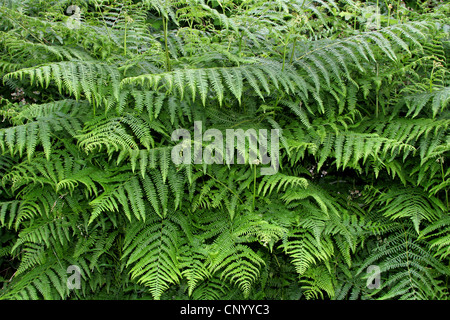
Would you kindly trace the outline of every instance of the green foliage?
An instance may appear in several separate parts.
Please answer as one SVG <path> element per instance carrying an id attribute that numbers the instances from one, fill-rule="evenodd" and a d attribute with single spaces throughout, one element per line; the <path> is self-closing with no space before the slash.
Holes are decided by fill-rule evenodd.
<path id="1" fill-rule="evenodd" d="M 371 2 L 350 0 L 290 1 L 73 1 L 28 1 L 0 0 L 0 299 L 448 299 L 450 271 L 449 167 L 450 83 L 450 5 L 436 1 L 418 1 L 413 4 L 394 1 Z M 175 164 L 171 157 L 175 145 L 171 134 L 181 127 L 193 132 L 196 121 L 202 121 L 204 129 L 280 129 L 280 170 L 272 175 L 261 175 L 259 161 L 242 164 Z M 379 266 L 381 283 L 377 289 L 370 286 L 369 266 Z M 80 289 L 69 288 L 70 268 L 77 265 L 80 275 Z M 244 149 L 236 152 L 248 160 Z"/>

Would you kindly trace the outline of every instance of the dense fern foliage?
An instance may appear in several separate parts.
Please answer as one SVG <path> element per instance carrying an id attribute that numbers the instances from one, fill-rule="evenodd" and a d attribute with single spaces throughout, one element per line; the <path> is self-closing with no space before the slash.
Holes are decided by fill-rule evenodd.
<path id="1" fill-rule="evenodd" d="M 450 270 L 450 167 L 450 4 L 440 1 L 275 0 L 203 0 L 54 0 L 0 0 L 0 299 L 449 299 Z M 242 164 L 173 163 L 171 156 L 175 144 L 171 133 L 182 128 L 194 132 L 195 121 L 201 121 L 204 129 L 280 129 L 279 172 L 262 176 L 259 161 Z M 69 286 L 73 269 L 80 275 L 79 287 Z M 378 269 L 379 280 L 369 270 Z"/>

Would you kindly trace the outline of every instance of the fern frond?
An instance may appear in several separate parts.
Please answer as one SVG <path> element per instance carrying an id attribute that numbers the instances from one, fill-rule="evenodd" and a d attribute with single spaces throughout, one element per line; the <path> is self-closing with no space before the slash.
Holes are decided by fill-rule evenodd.
<path id="1" fill-rule="evenodd" d="M 301 229 L 297 229 L 289 234 L 287 238 L 283 240 L 283 244 L 280 246 L 288 256 L 292 259 L 292 263 L 295 267 L 296 270 L 299 275 L 302 275 L 311 267 L 322 261 L 326 261 L 333 256 L 334 248 L 330 238 L 324 239 L 319 243 L 314 235 Z"/>
<path id="2" fill-rule="evenodd" d="M 30 78 L 30 85 L 35 84 L 47 89 L 53 80 L 56 84 L 60 93 L 62 93 L 63 88 L 76 99 L 80 100 L 82 92 L 87 100 L 94 105 L 103 105 L 108 99 L 109 94 L 119 101 L 119 89 L 120 77 L 118 70 L 106 64 L 99 64 L 98 62 L 76 61 L 64 61 L 19 70 L 5 75 L 5 79 L 18 78 L 22 80 L 25 76 Z M 105 87 L 104 83 L 109 83 L 111 86 Z"/>
<path id="3" fill-rule="evenodd" d="M 442 290 L 440 282 L 435 276 L 432 270 L 438 270 L 444 274 L 449 274 L 449 269 L 431 255 L 426 244 L 421 241 L 417 240 L 417 236 L 412 229 L 403 227 L 393 234 L 384 239 L 383 243 L 376 248 L 373 253 L 365 262 L 361 267 L 358 272 L 359 273 L 370 265 L 375 263 L 380 267 L 381 275 L 389 276 L 381 281 L 381 286 L 377 291 L 373 293 L 379 295 L 379 299 L 391 299 L 395 297 L 402 299 L 414 300 L 435 299 L 439 297 Z"/>
<path id="4" fill-rule="evenodd" d="M 186 87 L 194 100 L 198 89 L 201 92 L 202 102 L 206 102 L 206 88 L 212 89 L 219 100 L 219 103 L 222 103 L 225 87 L 240 101 L 243 93 L 244 80 L 248 81 L 252 88 L 262 88 L 269 93 L 270 89 L 268 79 L 272 85 L 278 88 L 278 82 L 285 83 L 285 92 L 289 93 L 291 87 L 305 92 L 304 84 L 295 74 L 294 70 L 287 70 L 283 73 L 278 72 L 280 65 L 273 63 L 267 63 L 263 61 L 259 63 L 248 64 L 237 67 L 232 67 L 196 69 L 179 69 L 174 71 L 161 74 L 145 74 L 135 77 L 124 78 L 121 83 L 122 87 L 128 84 L 136 85 L 140 84 L 148 88 L 155 88 L 164 87 L 166 91 L 171 92 L 175 87 L 181 97 L 184 97 Z M 260 89 L 256 92 L 262 93 Z"/>
<path id="5" fill-rule="evenodd" d="M 304 274 L 301 276 L 299 281 L 303 290 L 305 290 L 304 294 L 307 300 L 314 299 L 325 299 L 323 292 L 326 292 L 327 296 L 332 299 L 335 294 L 333 277 L 327 269 L 323 266 L 316 266 L 318 267 L 311 268 Z"/>
<path id="6" fill-rule="evenodd" d="M 35 121 L 30 121 L 24 124 L 2 129 L 0 129 L 0 150 L 3 152 L 9 151 L 11 155 L 19 155 L 20 158 L 26 150 L 28 160 L 31 160 L 35 153 L 36 148 L 39 144 L 43 146 L 45 156 L 48 160 L 52 151 L 52 141 L 51 143 L 52 134 L 65 131 L 71 135 L 75 134 L 80 129 L 80 124 L 78 119 L 65 114 L 55 114 L 45 117 L 38 117 Z"/>
<path id="7" fill-rule="evenodd" d="M 12 200 L 14 201 L 5 201 L 0 203 L 0 225 L 9 228 L 11 228 L 15 219 L 15 218 L 20 210 L 20 201 L 16 200 Z"/>
<path id="8" fill-rule="evenodd" d="M 407 188 L 390 190 L 380 195 L 377 202 L 381 204 L 383 208 L 382 211 L 383 215 L 393 220 L 404 218 L 409 218 L 412 220 L 415 230 L 420 234 L 420 225 L 423 220 L 430 222 L 438 220 L 445 211 L 445 207 L 439 198 L 430 196 L 419 189 Z"/>
<path id="9" fill-rule="evenodd" d="M 147 220 L 145 224 L 136 224 L 127 231 L 124 242 L 123 259 L 127 259 L 126 266 L 132 266 L 130 270 L 131 278 L 134 279 L 148 287 L 154 298 L 159 299 L 164 291 L 168 289 L 170 285 L 178 283 L 181 275 L 180 267 L 177 257 L 177 253 L 181 241 L 178 237 L 178 233 L 177 226 L 168 218 L 162 219 L 157 216 L 153 216 Z"/>
<path id="10" fill-rule="evenodd" d="M 275 175 L 264 176 L 260 183 L 259 182 L 258 193 L 259 195 L 264 196 L 271 193 L 277 185 L 277 194 L 282 190 L 286 190 L 287 186 L 294 187 L 300 187 L 307 188 L 309 182 L 304 178 L 293 176 L 288 176 L 280 173 Z"/>
<path id="11" fill-rule="evenodd" d="M 440 219 L 435 221 L 427 226 L 421 230 L 419 238 L 426 239 L 428 240 L 432 249 L 436 250 L 435 256 L 442 259 L 448 257 L 450 254 L 450 217 L 447 215 L 443 215 Z"/>

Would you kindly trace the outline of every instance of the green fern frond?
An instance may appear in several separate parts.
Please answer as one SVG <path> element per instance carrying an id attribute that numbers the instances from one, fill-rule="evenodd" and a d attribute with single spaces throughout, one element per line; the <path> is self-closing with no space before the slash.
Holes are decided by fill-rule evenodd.
<path id="1" fill-rule="evenodd" d="M 24 152 L 26 152 L 28 160 L 31 160 L 34 155 L 38 145 L 43 145 L 45 156 L 48 160 L 52 151 L 52 135 L 64 131 L 72 135 L 76 133 L 80 128 L 80 124 L 78 119 L 65 114 L 55 114 L 45 117 L 38 117 L 35 121 L 31 121 L 24 124 L 2 129 L 0 129 L 0 150 L 3 152 L 9 151 L 12 156 L 18 154 L 20 158 Z"/>
<path id="2" fill-rule="evenodd" d="M 258 193 L 261 197 L 271 193 L 277 185 L 277 194 L 281 190 L 285 190 L 289 187 L 300 187 L 307 188 L 308 184 L 307 179 L 299 177 L 293 176 L 289 176 L 278 173 L 280 174 L 264 176 L 259 185 L 258 189 Z"/>
<path id="3" fill-rule="evenodd" d="M 180 266 L 177 256 L 177 252 L 181 241 L 178 237 L 177 226 L 168 218 L 162 219 L 157 216 L 153 216 L 147 220 L 145 224 L 137 224 L 128 230 L 124 242 L 123 259 L 127 259 L 126 266 L 132 266 L 130 270 L 131 278 L 134 279 L 148 287 L 154 298 L 159 299 L 164 291 L 168 289 L 170 285 L 178 283 L 181 275 Z"/>
<path id="4" fill-rule="evenodd" d="M 329 260 L 333 255 L 334 247 L 330 238 L 323 238 L 319 243 L 314 235 L 301 229 L 297 229 L 289 234 L 287 238 L 283 240 L 283 244 L 280 246 L 287 255 L 292 259 L 292 263 L 295 267 L 296 270 L 299 275 L 303 275 L 310 268 L 320 262 Z"/>
<path id="5" fill-rule="evenodd" d="M 329 272 L 324 266 L 316 266 L 318 267 L 311 268 L 304 274 L 301 277 L 299 281 L 301 285 L 301 288 L 305 290 L 304 294 L 307 300 L 314 299 L 325 299 L 323 292 L 326 292 L 327 296 L 332 299 L 334 297 L 335 293 L 333 277 Z"/>
<path id="6" fill-rule="evenodd" d="M 111 95 L 117 100 L 119 99 L 119 89 L 120 77 L 118 70 L 106 64 L 99 64 L 98 62 L 76 61 L 64 61 L 19 70 L 5 75 L 6 79 L 17 78 L 22 80 L 26 76 L 30 78 L 30 85 L 35 84 L 47 89 L 53 80 L 61 94 L 64 88 L 68 94 L 74 96 L 78 101 L 83 95 L 93 106 L 107 104 L 108 96 Z M 111 87 L 105 87 L 105 83 L 109 83 Z"/>
<path id="7" fill-rule="evenodd" d="M 372 254 L 359 269 L 358 273 L 362 272 L 368 265 L 377 264 L 383 277 L 381 281 L 381 287 L 374 292 L 380 299 L 391 299 L 395 297 L 400 299 L 417 300 L 435 299 L 439 297 L 443 289 L 439 279 L 436 278 L 432 270 L 438 270 L 444 274 L 450 274 L 448 268 L 435 258 L 429 251 L 426 244 L 421 241 L 417 240 L 417 234 L 410 228 L 403 227 L 393 234 L 385 238 L 382 244 L 377 247 Z"/>
<path id="8" fill-rule="evenodd" d="M 432 249 L 436 250 L 435 257 L 439 257 L 442 259 L 448 257 L 450 254 L 450 219 L 448 215 L 443 215 L 440 219 L 435 221 L 427 226 L 421 230 L 419 238 L 426 239 L 428 240 Z"/>
<path id="9" fill-rule="evenodd" d="M 12 200 L 14 201 L 5 201 L 0 203 L 0 222 L 1 226 L 6 226 L 7 228 L 11 228 L 15 219 L 15 218 L 20 210 L 20 201 L 16 200 Z"/>
<path id="10" fill-rule="evenodd" d="M 439 198 L 431 196 L 419 189 L 415 188 L 404 188 L 402 189 L 390 190 L 380 195 L 377 200 L 377 203 L 381 204 L 383 209 L 381 211 L 383 215 L 393 220 L 405 218 L 410 218 L 417 233 L 420 233 L 420 225 L 423 220 L 430 222 L 436 221 L 442 216 L 445 211 L 445 206 Z"/>
<path id="11" fill-rule="evenodd" d="M 4 184 L 11 183 L 12 189 L 17 189 L 24 185 L 32 183 L 35 184 L 39 183 L 41 186 L 48 185 L 56 192 L 61 192 L 65 190 L 73 192 L 80 183 L 87 188 L 88 194 L 97 193 L 97 188 L 90 176 L 95 170 L 93 167 L 85 167 L 72 156 L 65 152 L 58 151 L 47 160 L 45 157 L 33 159 L 33 162 L 23 162 L 18 164 L 12 168 L 9 173 L 4 176 L 2 180 Z"/>
<path id="12" fill-rule="evenodd" d="M 244 79 L 248 81 L 253 88 L 264 88 L 266 92 L 270 93 L 270 88 L 267 80 L 270 79 L 272 84 L 277 88 L 279 82 L 286 83 L 285 90 L 288 94 L 291 88 L 300 89 L 303 93 L 306 89 L 302 86 L 304 85 L 295 74 L 295 72 L 287 70 L 283 73 L 277 72 L 279 65 L 272 63 L 270 64 L 263 62 L 234 67 L 195 69 L 179 69 L 175 71 L 159 74 L 146 74 L 135 77 L 124 78 L 121 83 L 123 87 L 127 84 L 142 85 L 148 88 L 155 88 L 164 87 L 166 91 L 171 92 L 175 87 L 178 92 L 179 96 L 183 97 L 187 88 L 193 99 L 196 97 L 197 90 L 201 93 L 202 103 L 206 102 L 207 93 L 206 88 L 212 89 L 218 98 L 220 104 L 222 103 L 225 87 L 240 101 L 243 93 Z M 260 89 L 257 92 L 261 93 Z"/>

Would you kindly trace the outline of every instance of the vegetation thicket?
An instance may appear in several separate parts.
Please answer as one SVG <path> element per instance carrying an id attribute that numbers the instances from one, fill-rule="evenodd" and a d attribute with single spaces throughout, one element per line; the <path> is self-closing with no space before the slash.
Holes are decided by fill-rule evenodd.
<path id="1" fill-rule="evenodd" d="M 448 299 L 450 270 L 449 160 L 450 91 L 450 4 L 444 1 L 352 0 L 176 0 L 0 0 L 0 299 Z M 260 175 L 261 164 L 176 164 L 171 160 L 172 132 L 180 128 L 194 131 L 194 121 L 201 121 L 205 129 L 280 129 L 280 169 L 275 175 Z M 69 266 L 77 266 L 81 276 L 79 289 L 67 286 Z M 380 268 L 380 286 L 372 285 L 371 265 Z"/>

